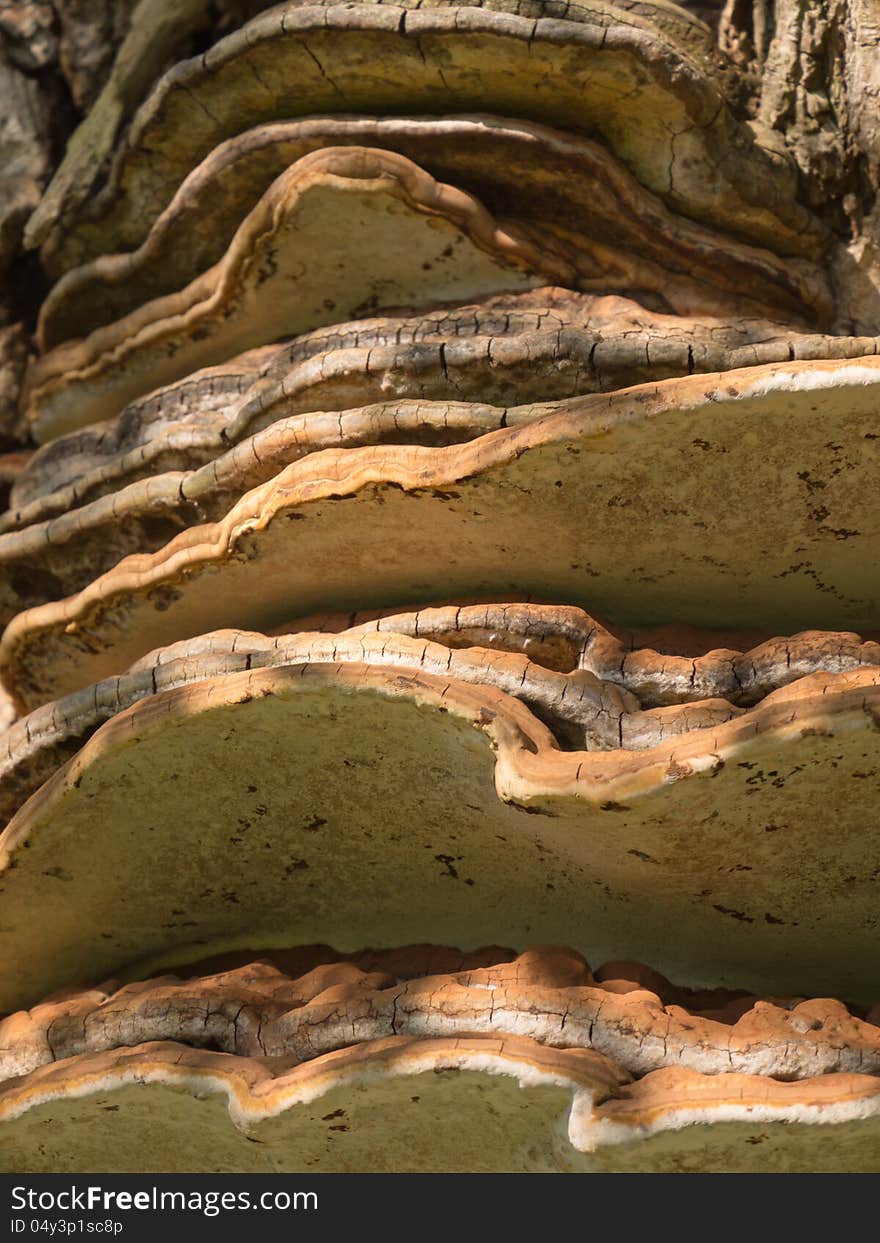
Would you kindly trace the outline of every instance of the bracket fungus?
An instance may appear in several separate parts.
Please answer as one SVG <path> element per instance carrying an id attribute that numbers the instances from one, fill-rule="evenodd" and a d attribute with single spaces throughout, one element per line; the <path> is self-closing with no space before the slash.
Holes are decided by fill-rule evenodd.
<path id="1" fill-rule="evenodd" d="M 880 232 L 876 25 L 855 0 L 801 22 L 794 5 L 763 6 L 760 31 L 741 7 L 626 0 L 365 0 L 361 3 L 127 3 L 0 22 L 0 149 L 10 157 L 0 177 L 0 488 L 0 865 L 0 1172 L 413 1170 L 607 1172 L 880 1171 L 880 503 Z"/>
<path id="2" fill-rule="evenodd" d="M 717 638 L 717 632 L 693 632 L 685 637 L 701 655 L 681 655 L 669 650 L 671 635 L 662 653 L 649 648 L 630 647 L 580 609 L 510 604 L 445 607 L 360 621 L 356 617 L 308 619 L 291 627 L 294 633 L 270 636 L 240 631 L 215 631 L 150 653 L 126 672 L 42 706 L 12 724 L 0 738 L 0 817 L 7 821 L 48 776 L 64 763 L 103 723 L 146 697 L 231 673 L 312 663 L 362 663 L 434 673 L 472 684 L 493 686 L 527 703 L 564 750 L 637 751 L 656 746 L 678 736 L 733 720 L 783 687 L 805 678 L 801 689 L 818 684 L 812 675 L 843 673 L 880 665 L 880 644 L 848 633 L 811 632 L 762 642 L 743 652 L 727 648 L 701 651 Z"/>
<path id="3" fill-rule="evenodd" d="M 49 262 L 63 269 L 94 255 L 138 244 L 191 169 L 230 135 L 267 121 L 328 112 L 399 113 L 402 107 L 420 113 L 490 112 L 598 134 L 649 189 L 662 193 L 674 208 L 790 254 L 809 252 L 824 240 L 822 225 L 794 198 L 795 164 L 778 150 L 768 151 L 729 110 L 712 65 L 693 57 L 691 18 L 663 4 L 649 7 L 678 27 L 672 35 L 655 22 L 609 4 L 506 0 L 431 3 L 301 4 L 294 0 L 265 13 L 200 56 L 171 68 L 144 102 L 114 156 L 111 177 L 98 202 L 67 219 Z"/>
<path id="4" fill-rule="evenodd" d="M 646 958 L 678 911 L 687 911 L 687 925 L 657 964 L 672 975 L 686 971 L 698 984 L 840 992 L 868 1003 L 876 972 L 875 843 L 865 841 L 863 826 L 871 811 L 880 668 L 811 676 L 780 689 L 746 713 L 641 750 L 564 751 L 528 706 L 483 680 L 470 683 L 406 665 L 333 662 L 330 636 L 322 660 L 218 676 L 146 697 L 104 724 L 20 809 L 1 837 L 5 921 L 0 946 L 7 960 L 0 1006 L 21 1005 L 90 971 L 96 979 L 139 957 L 157 967 L 175 963 L 198 943 L 208 955 L 258 941 L 268 946 L 323 941 L 348 949 L 409 939 L 473 945 L 494 941 L 525 948 L 533 938 Z M 523 660 L 495 653 L 490 664 L 523 674 Z M 130 798 L 151 773 L 153 794 L 146 804 Z M 96 858 L 115 884 L 94 889 Z M 836 823 L 833 837 L 815 814 L 817 806 Z M 27 912 L 46 913 L 36 929 Z"/>
<path id="5" fill-rule="evenodd" d="M 472 196 L 435 180 L 405 158 L 373 149 L 344 147 L 315 152 L 299 160 L 273 183 L 237 230 L 223 259 L 180 291 L 148 302 L 120 321 L 41 358 L 29 374 L 26 390 L 28 414 L 38 441 L 117 413 L 128 401 L 201 367 L 224 361 L 237 352 L 365 310 L 411 303 L 421 293 L 430 301 L 448 301 L 537 284 L 569 271 L 567 265 L 502 230 Z M 320 241 L 329 233 L 333 243 Z"/>
<path id="6" fill-rule="evenodd" d="M 765 320 L 674 316 L 650 311 L 636 301 L 616 296 L 584 295 L 558 289 L 541 289 L 520 294 L 494 296 L 475 303 L 356 321 L 310 332 L 276 347 L 262 347 L 214 368 L 205 369 L 129 404 L 117 418 L 58 437 L 41 448 L 10 498 L 13 511 L 2 527 L 27 525 L 115 490 L 146 475 L 194 467 L 282 417 L 352 409 L 371 403 L 418 399 L 491 402 L 505 407 L 612 390 L 641 382 L 783 361 L 858 358 L 876 351 L 875 339 L 799 333 Z"/>
<path id="7" fill-rule="evenodd" d="M 666 300 L 678 311 L 715 303 L 731 312 L 761 305 L 792 318 L 821 318 L 828 313 L 831 295 L 819 266 L 806 260 L 784 261 L 767 250 L 739 242 L 675 214 L 642 186 L 600 143 L 533 124 L 480 115 L 414 119 L 331 117 L 264 125 L 224 141 L 190 173 L 137 250 L 105 255 L 67 272 L 49 294 L 39 313 L 38 338 L 43 351 L 118 319 L 145 302 L 173 292 L 220 261 L 240 225 L 273 181 L 304 155 L 328 147 L 367 147 L 399 152 L 438 179 L 469 191 L 503 220 L 569 254 L 581 288 L 640 288 Z M 209 210 L 213 226 L 207 232 L 200 223 Z"/>
<path id="8" fill-rule="evenodd" d="M 679 1066 L 709 1075 L 752 1074 L 788 1081 L 835 1073 L 880 1073 L 880 1026 L 863 1020 L 838 1001 L 778 998 L 774 1000 L 721 992 L 688 994 L 651 969 L 633 963 L 609 963 L 593 974 L 581 954 L 560 947 L 541 947 L 506 962 L 438 973 L 418 946 L 371 954 L 372 963 L 327 962 L 298 977 L 260 959 L 219 974 L 154 977 L 118 988 L 92 988 L 0 1019 L 0 1083 L 26 1075 L 42 1066 L 74 1057 L 162 1040 L 248 1057 L 290 1057 L 304 1062 L 350 1045 L 397 1036 L 431 1038 L 476 1035 L 526 1037 L 548 1047 L 590 1048 L 616 1062 L 626 1075 L 643 1075 L 663 1068 L 672 1057 Z"/>
<path id="9" fill-rule="evenodd" d="M 239 499 L 219 522 L 189 527 L 156 552 L 128 556 L 72 597 L 21 612 L 10 622 L 0 643 L 0 671 L 7 690 L 26 709 L 122 670 L 152 648 L 222 626 L 272 627 L 299 611 L 429 601 L 441 589 L 453 596 L 527 593 L 591 606 L 600 583 L 604 610 L 623 624 L 660 619 L 734 628 L 790 629 L 805 612 L 820 626 L 873 629 L 880 618 L 880 583 L 864 574 L 864 559 L 874 555 L 880 533 L 871 482 L 876 471 L 875 407 L 880 365 L 874 357 L 855 361 L 750 367 L 712 377 L 692 376 L 566 403 L 558 412 L 447 447 L 383 445 L 309 453 Z M 631 559 L 619 556 L 633 530 L 640 532 L 637 554 Z M 711 528 L 714 553 L 707 557 L 702 533 Z"/>
<path id="10" fill-rule="evenodd" d="M 875 1137 L 880 1116 L 880 1028 L 854 1016 L 838 1003 L 714 997 L 714 1011 L 665 1004 L 650 985 L 673 991 L 663 978 L 634 964 L 621 964 L 635 979 L 617 976 L 612 965 L 593 976 L 582 957 L 563 950 L 541 950 L 502 964 L 442 975 L 428 975 L 411 954 L 407 977 L 330 962 L 295 980 L 260 960 L 219 976 L 154 979 L 113 992 L 94 990 L 11 1016 L 0 1025 L 0 1040 L 13 1054 L 0 1060 L 0 1155 L 14 1150 L 12 1168 L 107 1168 L 115 1171 L 142 1168 L 144 1140 L 162 1126 L 171 1132 L 147 1161 L 150 1169 L 289 1168 L 326 1162 L 330 1146 L 336 1169 L 377 1169 L 373 1146 L 381 1139 L 385 1169 L 578 1170 L 691 1168 L 699 1144 L 703 1169 L 756 1169 L 750 1134 L 758 1124 L 769 1143 L 760 1160 L 793 1168 L 878 1168 Z M 52 1144 L 52 1135 L 101 1111 L 116 1115 L 106 1127 L 89 1127 L 86 1149 L 68 1155 Z M 194 1138 L 192 1111 L 195 1096 L 203 1099 Z M 462 1126 L 468 1139 L 456 1145 L 453 1135 Z M 256 1154 L 247 1155 L 247 1139 L 260 1143 Z"/>

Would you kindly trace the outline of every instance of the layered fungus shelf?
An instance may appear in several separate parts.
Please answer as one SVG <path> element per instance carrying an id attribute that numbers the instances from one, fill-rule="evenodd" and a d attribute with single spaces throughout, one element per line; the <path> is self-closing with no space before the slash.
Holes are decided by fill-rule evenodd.
<path id="1" fill-rule="evenodd" d="M 763 24 L 734 6 L 540 0 L 174 4 L 153 0 L 54 15 L 48 0 L 27 0 L 17 21 L 0 12 L 0 154 L 0 487 L 0 1170 L 30 1172 L 516 1171 L 605 1172 L 880 1171 L 880 206 L 880 48 L 875 0 L 845 0 L 803 24 L 794 2 L 777 3 Z"/>

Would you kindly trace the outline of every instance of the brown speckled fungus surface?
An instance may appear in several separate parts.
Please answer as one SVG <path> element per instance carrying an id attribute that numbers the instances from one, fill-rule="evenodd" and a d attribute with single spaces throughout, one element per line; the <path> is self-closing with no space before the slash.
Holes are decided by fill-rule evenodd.
<path id="1" fill-rule="evenodd" d="M 760 8 L 644 0 L 335 0 L 99 1 L 82 7 L 29 0 L 0 14 L 0 712 L 0 1172 L 880 1172 L 880 17 L 875 0 L 813 6 L 807 23 L 794 0 Z"/>

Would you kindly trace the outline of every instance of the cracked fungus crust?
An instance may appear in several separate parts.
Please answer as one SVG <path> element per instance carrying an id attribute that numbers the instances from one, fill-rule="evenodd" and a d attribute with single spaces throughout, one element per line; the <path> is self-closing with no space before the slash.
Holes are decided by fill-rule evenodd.
<path id="1" fill-rule="evenodd" d="M 536 1172 L 735 1170 L 877 1170 L 878 1081 L 870 1076 L 831 1075 L 802 1083 L 779 1084 L 749 1076 L 704 1077 L 687 1071 L 658 1072 L 631 1086 L 605 1058 L 582 1050 L 546 1050 L 525 1039 L 412 1040 L 392 1038 L 331 1054 L 288 1072 L 242 1058 L 193 1051 L 168 1042 L 63 1062 L 0 1090 L 0 1152 L 11 1169 L 70 1171 L 145 1169 L 172 1171 L 421 1170 Z M 57 1142 L 75 1127 L 84 1140 L 74 1148 Z"/>
<path id="2" fill-rule="evenodd" d="M 794 199 L 794 162 L 762 148 L 745 126 L 733 118 L 712 75 L 651 23 L 611 6 L 567 5 L 552 16 L 546 5 L 528 17 L 504 11 L 508 6 L 382 6 L 278 6 L 201 56 L 177 66 L 162 79 L 140 109 L 115 159 L 109 187 L 92 206 L 93 221 L 73 212 L 44 254 L 57 271 L 100 253 L 135 246 L 191 169 L 223 139 L 261 122 L 324 113 L 446 113 L 488 111 L 600 135 L 647 187 L 665 196 L 674 207 L 787 254 L 809 252 L 824 240 L 824 230 Z M 29 233 L 35 242 L 50 228 L 64 197 L 51 191 Z"/>
<path id="3" fill-rule="evenodd" d="M 416 298 L 441 302 L 538 285 L 559 274 L 560 264 L 501 230 L 478 201 L 458 189 L 438 182 L 400 155 L 364 148 L 342 147 L 305 156 L 277 179 L 237 231 L 223 259 L 183 289 L 143 305 L 122 320 L 44 356 L 30 370 L 26 397 L 34 437 L 43 441 L 87 423 L 114 416 L 129 401 L 202 367 L 219 363 L 238 352 L 278 338 L 381 307 L 411 304 Z M 320 242 L 328 231 L 337 238 L 333 247 L 325 248 Z"/>
<path id="4" fill-rule="evenodd" d="M 874 841 L 863 829 L 872 818 L 876 728 L 865 707 L 874 670 L 857 673 L 848 692 L 769 709 L 759 732 L 735 722 L 644 753 L 564 754 L 525 706 L 490 688 L 355 665 L 299 667 L 238 674 L 160 695 L 132 707 L 108 724 L 30 800 L 5 831 L 1 948 L 8 964 L 0 1006 L 18 1006 L 74 979 L 99 978 L 139 958 L 156 967 L 246 945 L 326 942 L 343 949 L 421 940 L 463 945 L 563 942 L 597 953 L 655 960 L 659 969 L 689 981 L 775 991 L 793 988 L 871 1002 L 877 982 Z"/>
<path id="5" fill-rule="evenodd" d="M 338 1049 L 394 1036 L 455 1038 L 478 1035 L 527 1037 L 545 1048 L 588 1049 L 614 1060 L 624 1077 L 650 1074 L 671 1065 L 722 1077 L 746 1073 L 781 1081 L 806 1081 L 820 1074 L 858 1073 L 873 1075 L 880 1071 L 880 1028 L 833 1000 L 763 999 L 720 991 L 696 993 L 677 988 L 652 970 L 633 963 L 609 963 L 594 975 L 579 953 L 559 947 L 538 947 L 508 962 L 433 975 L 429 965 L 441 954 L 407 948 L 356 955 L 370 971 L 350 961 L 328 962 L 299 977 L 261 960 L 210 976 L 168 976 L 114 990 L 111 984 L 78 994 L 72 992 L 0 1022 L 0 1082 L 16 1079 L 51 1063 L 163 1039 L 240 1056 L 310 1061 Z M 277 959 L 296 958 L 296 950 L 276 954 Z M 880 1006 L 868 1013 L 880 1018 Z"/>
<path id="6" fill-rule="evenodd" d="M 566 407 L 563 399 L 629 382 L 787 358 L 856 358 L 875 347 L 873 340 L 789 333 L 765 321 L 692 320 L 646 312 L 629 299 L 571 295 L 553 289 L 491 298 L 474 305 L 321 329 L 278 347 L 264 347 L 130 404 L 118 418 L 60 437 L 35 454 L 12 490 L 13 509 L 0 524 L 0 619 L 80 590 L 128 554 L 157 551 L 182 528 L 222 518 L 245 492 L 269 480 L 293 462 L 323 449 L 389 444 L 440 445 L 467 442 L 500 428 L 521 426 Z M 823 533 L 851 539 L 855 529 L 834 527 L 829 506 L 817 503 L 809 513 Z M 580 417 L 614 415 L 614 405 L 576 401 Z M 805 495 L 815 496 L 827 483 L 807 472 L 798 472 Z M 650 400 L 654 390 L 646 385 L 625 395 L 629 405 Z M 840 445 L 831 443 L 830 471 L 841 474 Z M 692 444 L 704 450 L 710 444 L 697 437 Z"/>
<path id="7" fill-rule="evenodd" d="M 263 346 L 214 368 L 205 369 L 128 405 L 117 418 L 56 438 L 37 452 L 12 490 L 12 513 L 3 516 L 2 530 L 25 525 L 81 505 L 162 469 L 196 467 L 275 422 L 280 435 L 283 417 L 311 415 L 303 442 L 308 445 L 311 420 L 320 432 L 322 411 L 346 411 L 352 420 L 372 401 L 375 411 L 413 408 L 419 401 L 429 423 L 446 408 L 500 406 L 510 422 L 526 405 L 690 374 L 721 371 L 774 362 L 856 358 L 876 353 L 876 339 L 800 333 L 785 324 L 751 317 L 663 313 L 648 310 L 630 297 L 585 294 L 552 287 L 490 297 L 474 302 L 339 324 L 313 331 L 277 346 Z M 313 449 L 331 444 L 318 438 Z M 398 430 L 406 439 L 406 422 Z"/>
<path id="8" fill-rule="evenodd" d="M 495 688 L 520 699 L 552 731 L 556 745 L 567 751 L 644 751 L 698 730 L 710 731 L 738 718 L 740 736 L 766 718 L 768 710 L 822 696 L 827 712 L 837 697 L 857 684 L 872 694 L 870 667 L 880 665 L 880 645 L 851 634 L 814 631 L 765 641 L 745 652 L 715 646 L 721 637 L 714 632 L 664 630 L 656 636 L 664 650 L 640 647 L 635 635 L 628 645 L 579 609 L 529 604 L 445 606 L 364 620 L 356 615 L 307 618 L 286 628 L 295 633 L 271 636 L 234 630 L 212 632 L 151 653 L 126 672 L 34 710 L 0 734 L 0 815 L 7 819 L 102 723 L 149 696 L 242 671 L 320 663 L 362 663 Z M 695 657 L 675 654 L 676 645 L 701 653 Z M 852 679 L 832 675 L 862 671 L 865 675 Z M 744 644 L 747 636 L 730 636 Z"/>
<path id="9" fill-rule="evenodd" d="M 604 609 L 624 624 L 676 619 L 709 626 L 793 630 L 809 615 L 813 625 L 872 630 L 880 614 L 877 585 L 863 569 L 879 537 L 874 497 L 876 358 L 850 362 L 748 368 L 710 380 L 700 375 L 572 404 L 556 414 L 451 447 L 383 446 L 313 453 L 244 496 L 219 523 L 190 528 L 152 555 L 131 555 L 75 596 L 19 614 L 5 631 L 0 651 L 4 685 L 28 708 L 124 669 L 152 648 L 222 626 L 273 627 L 296 613 L 436 599 L 439 582 L 448 596 L 531 595 L 589 605 L 601 594 Z M 640 533 L 636 552 L 624 560 L 634 529 Z"/>
<path id="10" fill-rule="evenodd" d="M 173 292 L 221 259 L 238 226 L 273 181 L 304 154 L 322 147 L 361 145 L 399 151 L 437 178 L 476 195 L 490 210 L 566 256 L 582 288 L 641 288 L 663 296 L 678 312 L 716 305 L 732 313 L 763 306 L 794 318 L 826 316 L 830 295 L 822 270 L 807 261 L 779 259 L 764 249 L 743 244 L 672 213 L 599 144 L 581 137 L 525 122 L 485 115 L 436 118 L 377 118 L 327 117 L 262 125 L 221 143 L 188 176 L 166 209 L 152 222 L 148 236 L 136 251 L 103 256 L 67 273 L 50 292 L 39 313 L 38 340 L 43 351 L 118 318 L 149 299 Z M 209 211 L 211 230 L 200 226 Z"/>
<path id="11" fill-rule="evenodd" d="M 482 950 L 470 958 L 495 965 L 463 966 L 469 956 L 436 947 L 415 947 L 358 955 L 367 969 L 337 960 L 296 978 L 263 961 L 207 977 L 162 977 L 111 992 L 72 993 L 0 1023 L 0 1156 L 11 1169 L 142 1169 L 146 1151 L 149 1169 L 376 1169 L 372 1146 L 382 1141 L 383 1169 L 558 1170 L 671 1170 L 692 1168 L 698 1150 L 702 1168 L 750 1169 L 758 1160 L 785 1168 L 874 1169 L 880 1045 L 878 1030 L 835 1003 L 689 993 L 635 963 L 611 963 L 593 975 L 583 958 L 568 949 L 544 947 L 504 963 L 505 951 Z M 59 1123 L 84 1135 L 85 1143 L 58 1148 Z M 457 957 L 459 969 L 436 977 L 424 972 Z M 275 956 L 304 962 L 301 950 Z M 108 1113 L 107 1126 L 88 1125 Z M 150 1140 L 164 1126 L 160 1145 Z"/>
<path id="12" fill-rule="evenodd" d="M 286 0 L 66 1 L 0 5 L 0 279 L 0 533 L 0 1031 L 0 1169 L 28 1171 L 880 1171 L 880 1049 L 877 783 L 880 772 L 880 512 L 876 499 L 880 370 L 880 130 L 870 117 L 878 34 L 868 1 L 693 4 L 709 24 L 665 0 Z"/>

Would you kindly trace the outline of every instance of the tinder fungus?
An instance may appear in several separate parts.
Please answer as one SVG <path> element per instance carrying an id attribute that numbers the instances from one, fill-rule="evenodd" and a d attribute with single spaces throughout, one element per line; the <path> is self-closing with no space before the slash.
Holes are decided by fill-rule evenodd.
<path id="1" fill-rule="evenodd" d="M 0 626 L 0 1170 L 29 1172 L 516 1171 L 603 1172 L 880 1171 L 880 358 L 880 126 L 876 114 L 878 35 L 863 0 L 843 0 L 805 25 L 789 3 L 753 22 L 746 6 L 539 0 L 175 4 L 140 2 L 0 17 Z"/>
<path id="2" fill-rule="evenodd" d="M 432 975 L 425 954 L 417 948 L 373 957 L 367 971 L 353 961 L 329 962 L 296 979 L 264 960 L 217 975 L 166 976 L 115 990 L 93 989 L 13 1015 L 0 1025 L 0 1039 L 15 1051 L 0 1060 L 0 1148 L 14 1169 L 80 1169 L 83 1161 L 116 1171 L 141 1168 L 143 1145 L 163 1129 L 153 1168 L 165 1170 L 316 1168 L 595 1171 L 810 1169 L 826 1149 L 825 1168 L 876 1170 L 880 1116 L 880 1028 L 860 1020 L 838 1003 L 728 995 L 683 995 L 655 972 L 632 963 L 608 965 L 594 977 L 583 958 L 568 950 L 546 948 L 488 967 Z M 55 1144 L 73 1125 L 89 1137 L 75 1155 Z M 106 1112 L 116 1116 L 100 1126 L 86 1125 Z M 753 1153 L 758 1129 L 763 1151 Z"/>

